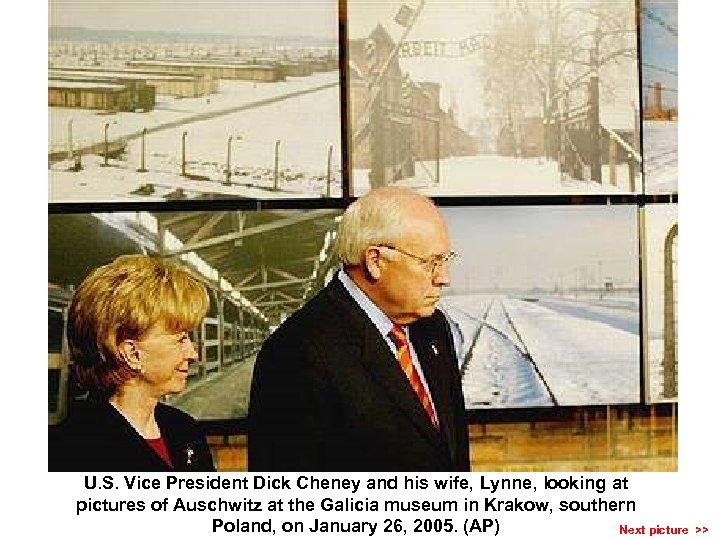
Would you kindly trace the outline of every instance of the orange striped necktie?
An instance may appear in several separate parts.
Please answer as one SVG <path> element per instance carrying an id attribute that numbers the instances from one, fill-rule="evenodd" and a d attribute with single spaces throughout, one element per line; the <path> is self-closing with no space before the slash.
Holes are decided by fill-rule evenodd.
<path id="1" fill-rule="evenodd" d="M 410 350 L 407 336 L 402 326 L 395 324 L 388 335 L 391 341 L 393 342 L 397 349 L 396 357 L 411 386 L 418 397 L 422 405 L 435 427 L 438 427 L 438 420 L 429 395 L 413 363 Z"/>

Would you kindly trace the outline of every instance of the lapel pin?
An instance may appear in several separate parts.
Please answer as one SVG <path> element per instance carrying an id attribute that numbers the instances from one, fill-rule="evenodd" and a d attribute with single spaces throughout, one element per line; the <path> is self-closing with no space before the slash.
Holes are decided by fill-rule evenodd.
<path id="1" fill-rule="evenodd" d="M 189 465 L 190 465 L 192 461 L 192 457 L 194 454 L 194 450 L 191 448 L 186 448 L 185 451 L 187 459 L 186 460 L 186 464 Z"/>
<path id="2" fill-rule="evenodd" d="M 431 347 L 433 352 L 436 357 L 439 353 L 439 352 L 435 344 L 433 343 L 432 342 Z"/>

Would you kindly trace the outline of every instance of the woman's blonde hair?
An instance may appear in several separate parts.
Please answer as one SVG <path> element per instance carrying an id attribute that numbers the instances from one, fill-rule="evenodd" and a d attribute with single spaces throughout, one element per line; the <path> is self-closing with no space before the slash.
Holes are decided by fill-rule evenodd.
<path id="1" fill-rule="evenodd" d="M 67 326 L 68 343 L 78 384 L 86 389 L 110 395 L 136 374 L 120 356 L 119 346 L 125 339 L 140 339 L 155 325 L 162 324 L 171 332 L 190 331 L 201 322 L 209 307 L 209 300 L 206 288 L 184 270 L 170 261 L 142 255 L 124 255 L 90 273 L 75 291 L 69 307 Z"/>

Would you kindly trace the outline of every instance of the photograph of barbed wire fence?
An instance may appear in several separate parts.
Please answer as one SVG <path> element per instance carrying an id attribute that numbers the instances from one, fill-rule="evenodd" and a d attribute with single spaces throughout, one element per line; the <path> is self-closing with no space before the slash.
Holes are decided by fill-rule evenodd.
<path id="1" fill-rule="evenodd" d="M 221 0 L 217 2 L 187 2 L 174 5 L 158 0 L 130 4 L 116 0 L 50 0 L 49 9 L 48 48 L 49 202 L 157 201 L 185 199 L 272 198 L 313 198 L 338 197 L 342 195 L 338 15 L 337 0 L 301 0 L 266 2 L 255 0 Z"/>

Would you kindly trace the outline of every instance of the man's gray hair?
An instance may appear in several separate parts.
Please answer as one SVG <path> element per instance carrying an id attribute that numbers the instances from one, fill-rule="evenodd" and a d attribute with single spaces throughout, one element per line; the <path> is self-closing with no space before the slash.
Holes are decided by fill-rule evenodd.
<path id="1" fill-rule="evenodd" d="M 407 227 L 404 210 L 409 200 L 416 199 L 422 199 L 430 201 L 418 193 L 406 188 L 385 187 L 371 191 L 351 204 L 346 210 L 339 227 L 337 241 L 337 251 L 339 259 L 346 265 L 357 265 L 361 263 L 367 247 L 373 245 L 393 245 L 399 241 Z"/>

